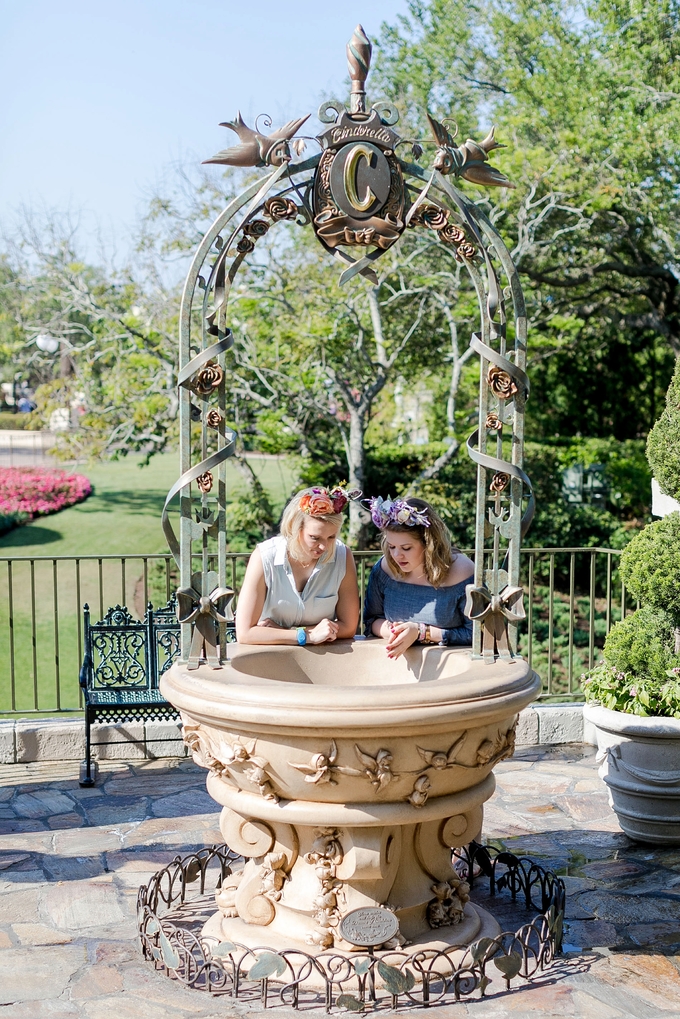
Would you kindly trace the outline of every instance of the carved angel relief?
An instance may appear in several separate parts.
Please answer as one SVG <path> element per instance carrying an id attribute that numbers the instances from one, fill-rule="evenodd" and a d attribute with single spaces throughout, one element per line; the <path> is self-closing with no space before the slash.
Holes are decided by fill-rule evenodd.
<path id="1" fill-rule="evenodd" d="M 337 745 L 333 739 L 327 754 L 319 753 L 313 755 L 309 764 L 297 764 L 291 762 L 291 766 L 297 770 L 305 774 L 304 782 L 316 784 L 324 784 L 329 783 L 334 785 L 338 783 L 333 777 L 333 766 L 337 758 Z"/>
<path id="2" fill-rule="evenodd" d="M 314 917 L 319 929 L 308 936 L 306 942 L 325 948 L 333 946 L 335 938 L 334 932 L 340 922 L 341 916 L 338 900 L 343 885 L 336 876 L 338 866 L 342 863 L 344 856 L 340 840 L 341 832 L 334 828 L 320 828 L 315 830 L 315 838 L 310 852 L 305 855 L 305 861 L 314 866 L 316 875 L 320 884 L 320 890 L 313 903 L 315 908 Z"/>
<path id="3" fill-rule="evenodd" d="M 437 883 L 431 887 L 434 897 L 428 904 L 427 911 L 427 920 L 430 927 L 435 928 L 454 925 L 462 921 L 464 917 L 464 908 L 470 897 L 470 887 L 467 882 L 457 877 L 453 877 L 446 881 Z"/>
<path id="4" fill-rule="evenodd" d="M 355 743 L 355 752 L 363 768 L 335 765 L 338 755 L 337 744 L 332 740 L 328 753 L 313 754 L 308 765 L 291 763 L 292 767 L 305 774 L 305 781 L 314 784 L 338 784 L 334 774 L 341 774 L 349 776 L 367 778 L 373 786 L 376 793 L 382 791 L 394 779 L 398 777 L 391 770 L 393 755 L 388 749 L 380 748 L 374 757 L 364 751 Z"/>
<path id="5" fill-rule="evenodd" d="M 261 796 L 273 802 L 280 802 L 268 773 L 268 762 L 260 756 L 254 755 L 257 739 L 243 740 L 240 736 L 230 743 L 222 737 L 218 745 L 214 745 L 199 723 L 185 723 L 183 725 L 183 738 L 197 764 L 205 768 L 221 779 L 237 783 L 237 779 L 242 776 L 256 785 Z"/>
<path id="6" fill-rule="evenodd" d="M 393 759 L 392 753 L 386 749 L 379 749 L 375 757 L 361 750 L 359 746 L 355 744 L 355 752 L 363 767 L 359 769 L 348 767 L 338 767 L 337 770 L 344 774 L 359 777 L 367 778 L 371 783 L 376 793 L 382 791 L 394 779 L 398 777 L 391 770 Z"/>
<path id="7" fill-rule="evenodd" d="M 464 764 L 456 759 L 468 735 L 467 729 L 446 751 L 430 750 L 417 746 L 417 750 L 426 765 L 425 770 L 418 775 L 414 782 L 413 790 L 407 798 L 415 808 L 422 807 L 427 801 L 431 785 L 429 774 L 430 769 L 438 772 L 455 766 L 467 769 L 492 766 L 500 761 L 513 755 L 515 748 L 516 721 L 504 734 L 499 730 L 495 739 L 485 739 L 476 748 L 474 764 Z"/>

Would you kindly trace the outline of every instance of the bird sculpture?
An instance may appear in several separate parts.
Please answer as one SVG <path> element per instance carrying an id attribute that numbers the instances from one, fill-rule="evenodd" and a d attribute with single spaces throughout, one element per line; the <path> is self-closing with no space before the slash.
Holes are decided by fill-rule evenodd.
<path id="1" fill-rule="evenodd" d="M 202 162 L 210 164 L 220 164 L 246 167 L 272 165 L 270 166 L 280 166 L 291 159 L 289 141 L 297 132 L 310 115 L 290 121 L 277 130 L 266 136 L 246 125 L 239 111 L 234 122 L 224 122 L 219 125 L 229 128 L 238 135 L 240 143 L 219 152 L 211 158 Z"/>
<path id="2" fill-rule="evenodd" d="M 469 139 L 461 146 L 454 146 L 454 139 L 444 124 L 434 119 L 428 112 L 427 117 L 434 139 L 438 146 L 434 161 L 434 168 L 444 175 L 452 174 L 482 186 L 517 187 L 505 175 L 488 163 L 488 154 L 496 148 L 505 147 L 495 140 L 495 128 L 492 127 L 485 139 L 479 143 Z"/>

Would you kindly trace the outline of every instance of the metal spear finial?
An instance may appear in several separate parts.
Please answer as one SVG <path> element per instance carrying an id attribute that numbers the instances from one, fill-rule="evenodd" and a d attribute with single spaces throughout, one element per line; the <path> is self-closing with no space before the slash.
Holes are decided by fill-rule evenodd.
<path id="1" fill-rule="evenodd" d="M 364 85 L 369 72 L 372 50 L 372 45 L 361 25 L 357 25 L 347 47 L 348 66 L 351 79 L 351 90 L 350 113 L 366 113 Z"/>

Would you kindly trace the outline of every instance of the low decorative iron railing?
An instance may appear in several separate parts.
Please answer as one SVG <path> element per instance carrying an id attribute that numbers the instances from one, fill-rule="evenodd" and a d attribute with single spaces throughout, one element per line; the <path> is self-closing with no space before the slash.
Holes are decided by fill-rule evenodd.
<path id="1" fill-rule="evenodd" d="M 267 1008 L 284 1005 L 294 1009 L 321 1007 L 349 1012 L 380 1011 L 390 1014 L 401 1007 L 410 1009 L 483 998 L 494 975 L 499 981 L 492 991 L 510 990 L 512 981 L 528 981 L 541 976 L 561 950 L 566 888 L 562 879 L 526 857 L 520 858 L 506 851 L 472 843 L 457 856 L 464 864 L 474 900 L 478 887 L 486 885 L 485 907 L 494 909 L 502 893 L 517 907 L 512 928 L 468 945 L 454 945 L 447 949 L 384 949 L 357 951 L 350 956 L 330 950 L 311 954 L 298 948 L 267 948 L 267 933 L 263 927 L 263 944 L 257 949 L 226 941 L 211 945 L 201 935 L 202 926 L 215 908 L 214 892 L 242 861 L 226 844 L 204 849 L 184 857 L 177 856 L 139 889 L 137 903 L 139 935 L 143 957 L 181 985 Z"/>
<path id="2" fill-rule="evenodd" d="M 150 601 L 156 608 L 165 604 L 178 583 L 174 561 L 169 554 L 133 554 L 125 556 L 0 557 L 0 715 L 54 714 L 83 711 L 77 677 L 83 657 L 83 604 L 88 601 L 93 619 L 102 619 L 110 606 L 125 605 L 134 617 L 141 620 Z M 605 637 L 614 622 L 626 611 L 626 592 L 618 577 L 618 549 L 580 548 L 523 548 L 521 578 L 526 591 L 527 619 L 520 636 L 520 651 L 543 679 L 542 697 L 580 699 L 580 674 L 595 663 Z M 381 553 L 374 550 L 355 552 L 362 603 L 370 569 Z M 249 553 L 229 553 L 227 582 L 238 592 Z"/>

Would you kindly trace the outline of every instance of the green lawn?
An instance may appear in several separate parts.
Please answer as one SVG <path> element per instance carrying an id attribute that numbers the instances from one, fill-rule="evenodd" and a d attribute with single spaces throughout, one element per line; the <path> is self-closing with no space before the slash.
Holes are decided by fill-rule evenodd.
<path id="1" fill-rule="evenodd" d="M 139 458 L 128 457 L 124 460 L 77 468 L 78 472 L 88 477 L 94 486 L 94 493 L 85 501 L 51 516 L 43 517 L 0 538 L 0 556 L 63 556 L 144 553 L 168 551 L 160 524 L 161 511 L 167 492 L 178 476 L 178 458 L 176 454 L 165 454 L 154 458 L 147 467 L 139 467 Z M 294 473 L 284 460 L 252 458 L 250 462 L 267 491 L 276 509 L 281 510 L 294 482 Z M 229 463 L 227 471 L 228 489 L 233 492 L 245 490 L 246 484 L 238 466 Z"/>
<path id="2" fill-rule="evenodd" d="M 126 604 L 134 616 L 142 613 L 146 594 L 157 603 L 165 595 L 164 566 L 153 559 L 145 562 L 142 556 L 168 552 L 159 519 L 165 498 L 178 473 L 178 458 L 174 453 L 154 458 L 148 467 L 140 467 L 138 458 L 77 468 L 93 482 L 94 494 L 82 503 L 17 529 L 0 539 L 0 711 L 51 713 L 59 708 L 78 708 L 78 671 L 81 657 L 79 627 L 83 602 L 89 602 L 95 619 L 115 603 Z M 251 463 L 277 510 L 281 510 L 294 482 L 293 470 L 284 460 L 252 458 Z M 247 486 L 240 467 L 228 463 L 228 489 L 234 494 Z M 57 557 L 107 556 L 125 557 L 125 562 L 101 560 L 59 561 Z M 1 561 L 9 557 L 42 557 L 35 562 Z"/>

